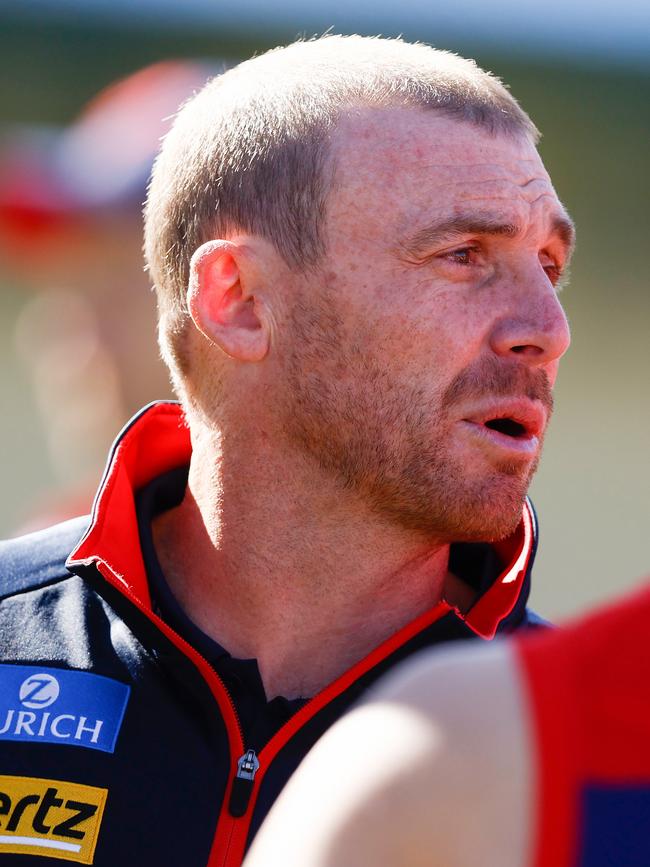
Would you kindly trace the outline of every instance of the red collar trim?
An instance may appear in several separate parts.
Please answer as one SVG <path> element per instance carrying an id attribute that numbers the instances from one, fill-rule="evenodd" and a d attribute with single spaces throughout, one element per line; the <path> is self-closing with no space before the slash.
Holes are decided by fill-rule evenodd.
<path id="1" fill-rule="evenodd" d="M 149 608 L 150 602 L 147 577 L 141 552 L 135 508 L 135 492 L 162 473 L 188 464 L 191 456 L 190 433 L 180 406 L 176 403 L 158 402 L 145 407 L 120 433 L 112 449 L 104 476 L 95 499 L 90 527 L 67 561 L 69 567 L 92 563 L 103 564 L 115 577 L 116 581 Z M 512 536 L 494 545 L 500 560 L 508 565 L 490 588 L 466 614 L 455 612 L 478 635 L 487 639 L 493 637 L 499 625 L 512 611 L 519 597 L 533 549 L 534 531 L 532 508 L 526 499 L 521 522 Z"/>
<path id="2" fill-rule="evenodd" d="M 104 475 L 94 502 L 90 527 L 80 542 L 70 555 L 66 565 L 70 568 L 91 563 L 102 564 L 115 576 L 117 583 L 127 589 L 149 608 L 150 602 L 148 583 L 140 546 L 138 525 L 135 509 L 135 492 L 159 475 L 189 463 L 191 455 L 190 433 L 180 406 L 176 403 L 158 402 L 147 406 L 127 424 L 118 436 L 112 448 Z"/>
<path id="3" fill-rule="evenodd" d="M 499 625 L 513 610 L 520 595 L 534 547 L 534 518 L 531 504 L 526 497 L 522 513 L 522 520 L 513 534 L 504 540 L 493 544 L 495 550 L 502 563 L 508 564 L 489 589 L 485 592 L 465 615 L 455 611 L 476 634 L 485 639 L 493 638 Z"/>

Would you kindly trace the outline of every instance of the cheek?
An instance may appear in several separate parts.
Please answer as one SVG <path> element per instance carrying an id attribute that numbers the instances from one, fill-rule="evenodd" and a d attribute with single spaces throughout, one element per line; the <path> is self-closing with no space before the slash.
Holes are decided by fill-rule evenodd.
<path id="1" fill-rule="evenodd" d="M 367 282 L 360 292 L 343 296 L 351 309 L 344 310 L 346 323 L 354 322 L 349 336 L 355 335 L 358 345 L 367 358 L 379 359 L 384 367 L 419 383 L 425 380 L 429 390 L 432 377 L 436 385 L 444 386 L 461 370 L 474 361 L 486 343 L 489 319 L 490 300 L 484 295 L 437 281 L 427 274 L 399 271 L 371 284 Z M 352 302 L 360 297 L 364 303 L 358 306 Z"/>
<path id="2" fill-rule="evenodd" d="M 413 359 L 427 370 L 439 370 L 443 377 L 446 371 L 452 375 L 473 361 L 482 350 L 486 340 L 486 313 L 458 292 L 440 293 L 427 303 L 415 308 L 400 322 L 399 335 L 395 338 L 400 344 L 404 357 Z"/>

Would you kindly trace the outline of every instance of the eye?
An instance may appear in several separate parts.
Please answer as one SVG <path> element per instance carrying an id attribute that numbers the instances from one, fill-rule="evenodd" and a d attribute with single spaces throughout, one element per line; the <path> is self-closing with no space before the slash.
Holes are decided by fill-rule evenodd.
<path id="1" fill-rule="evenodd" d="M 539 251 L 538 256 L 540 265 L 544 271 L 552 285 L 559 291 L 567 281 L 566 265 L 568 264 L 562 255 L 558 255 L 556 250 L 552 248 L 546 248 Z"/>
<path id="2" fill-rule="evenodd" d="M 462 266 L 468 266 L 474 264 L 476 257 L 480 251 L 478 247 L 474 246 L 465 246 L 444 253 L 442 257 L 455 264 Z"/>
<path id="3" fill-rule="evenodd" d="M 561 281 L 562 275 L 562 270 L 559 266 L 555 265 L 548 265 L 544 266 L 544 270 L 549 278 L 549 279 L 553 285 L 557 285 Z"/>
<path id="4" fill-rule="evenodd" d="M 541 259 L 540 262 L 551 284 L 559 291 L 560 291 L 567 281 L 567 276 L 566 269 L 553 260 L 545 259 L 547 260 Z"/>

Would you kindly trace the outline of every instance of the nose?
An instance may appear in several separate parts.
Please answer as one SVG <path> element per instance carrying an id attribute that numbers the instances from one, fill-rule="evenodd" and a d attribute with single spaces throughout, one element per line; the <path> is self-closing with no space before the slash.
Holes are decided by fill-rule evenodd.
<path id="1" fill-rule="evenodd" d="M 546 284 L 534 290 L 529 284 L 529 292 L 518 293 L 517 306 L 496 322 L 490 338 L 491 349 L 499 356 L 525 363 L 533 367 L 541 367 L 558 361 L 568 348 L 570 343 L 570 334 L 568 322 L 563 308 L 552 285 L 546 279 Z"/>

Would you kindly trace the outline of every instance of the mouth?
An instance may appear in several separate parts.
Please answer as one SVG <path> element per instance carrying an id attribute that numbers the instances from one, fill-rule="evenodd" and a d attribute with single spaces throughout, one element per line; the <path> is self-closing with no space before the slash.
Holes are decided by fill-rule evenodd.
<path id="1" fill-rule="evenodd" d="M 497 431 L 507 436 L 515 438 L 519 438 L 527 436 L 528 432 L 525 425 L 512 418 L 499 418 L 491 419 L 484 423 L 486 428 Z"/>
<path id="2" fill-rule="evenodd" d="M 546 423 L 546 413 L 541 403 L 527 400 L 516 400 L 505 402 L 493 402 L 479 407 L 475 407 L 462 418 L 463 425 L 484 447 L 502 453 L 506 452 L 513 457 L 534 457 L 539 450 L 541 437 Z"/>

